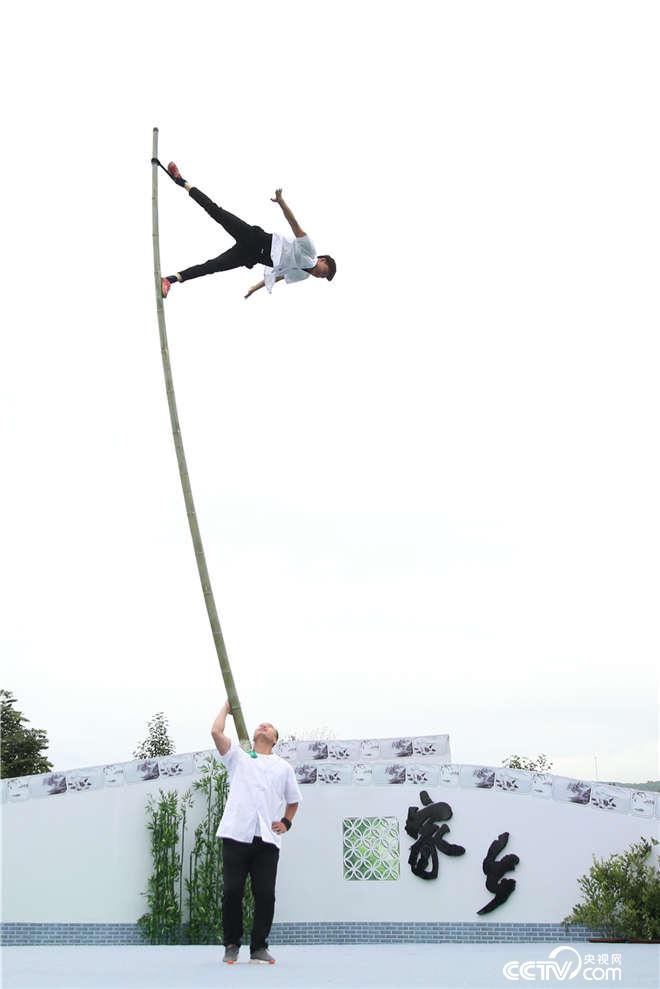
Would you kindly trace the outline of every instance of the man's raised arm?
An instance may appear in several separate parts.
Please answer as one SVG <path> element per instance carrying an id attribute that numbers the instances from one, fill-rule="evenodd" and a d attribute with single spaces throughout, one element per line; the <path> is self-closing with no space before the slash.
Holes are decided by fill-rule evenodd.
<path id="1" fill-rule="evenodd" d="M 300 226 L 298 222 L 289 207 L 284 200 L 282 196 L 282 188 L 276 190 L 275 197 L 270 200 L 279 204 L 286 218 L 290 225 L 295 237 L 302 237 L 306 236 L 305 232 Z"/>
<path id="2" fill-rule="evenodd" d="M 231 740 L 224 732 L 226 719 L 227 715 L 231 713 L 231 707 L 228 699 L 221 709 L 213 724 L 211 731 L 212 736 L 217 748 L 221 755 L 225 755 L 231 746 Z"/>

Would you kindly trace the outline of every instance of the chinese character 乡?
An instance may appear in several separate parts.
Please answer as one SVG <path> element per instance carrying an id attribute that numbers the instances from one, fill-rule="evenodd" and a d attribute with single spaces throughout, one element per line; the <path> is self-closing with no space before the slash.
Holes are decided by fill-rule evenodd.
<path id="1" fill-rule="evenodd" d="M 513 854 L 507 854 L 497 862 L 496 857 L 507 845 L 509 838 L 509 832 L 503 832 L 491 844 L 482 866 L 486 877 L 486 889 L 495 895 L 488 903 L 477 912 L 480 915 L 490 912 L 506 901 L 516 887 L 516 880 L 509 878 L 501 878 L 505 872 L 513 870 L 519 862 L 519 857 Z"/>

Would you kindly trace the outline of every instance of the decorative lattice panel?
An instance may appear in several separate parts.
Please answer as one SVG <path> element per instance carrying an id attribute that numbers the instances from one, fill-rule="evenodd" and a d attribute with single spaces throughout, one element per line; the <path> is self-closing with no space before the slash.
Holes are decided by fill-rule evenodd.
<path id="1" fill-rule="evenodd" d="M 379 880 L 390 881 L 399 879 L 400 862 L 399 823 L 396 817 L 343 818 L 343 877 L 348 880 Z"/>

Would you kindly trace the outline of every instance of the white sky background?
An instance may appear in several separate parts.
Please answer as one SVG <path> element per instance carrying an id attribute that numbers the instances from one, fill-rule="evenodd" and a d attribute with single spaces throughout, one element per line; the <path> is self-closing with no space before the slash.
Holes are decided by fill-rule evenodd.
<path id="1" fill-rule="evenodd" d="M 593 778 L 596 752 L 600 779 L 657 779 L 658 423 L 658 7 L 650 3 L 158 3 L 11 5 L 3 17 L 3 388 L 3 678 L 31 725 L 47 730 L 56 769 L 130 759 L 154 712 L 165 711 L 178 752 L 210 747 L 210 726 L 225 697 L 199 584 L 177 472 L 163 384 L 154 300 L 151 236 L 151 130 L 159 125 L 161 160 L 176 160 L 186 178 L 247 221 L 286 233 L 286 222 L 270 199 L 278 185 L 319 251 L 337 258 L 334 283 L 311 280 L 242 299 L 262 269 L 215 275 L 174 288 L 165 306 L 176 391 L 193 489 L 220 616 L 248 726 L 266 717 L 285 731 L 328 726 L 341 738 L 450 732 L 454 761 L 499 763 L 511 752 L 550 755 L 556 772 Z M 227 234 L 160 172 L 161 255 L 165 274 L 212 257 L 231 245 Z"/>

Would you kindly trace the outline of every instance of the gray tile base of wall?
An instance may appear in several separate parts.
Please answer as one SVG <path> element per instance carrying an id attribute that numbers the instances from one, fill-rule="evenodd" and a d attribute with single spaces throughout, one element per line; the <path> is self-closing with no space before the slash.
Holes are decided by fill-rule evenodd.
<path id="1" fill-rule="evenodd" d="M 347 944 L 464 942 L 493 943 L 550 942 L 583 941 L 600 935 L 581 925 L 572 925 L 565 929 L 562 924 L 544 923 L 474 923 L 329 922 L 325 923 L 274 923 L 269 940 L 270 944 Z M 46 945 L 149 945 L 136 924 L 1 923 L 0 928 L 0 943 L 7 946 Z"/>

